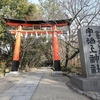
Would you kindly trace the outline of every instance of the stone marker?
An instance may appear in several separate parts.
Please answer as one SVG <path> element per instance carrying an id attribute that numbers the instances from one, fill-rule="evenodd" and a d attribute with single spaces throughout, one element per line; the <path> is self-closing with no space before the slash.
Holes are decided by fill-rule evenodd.
<path id="1" fill-rule="evenodd" d="M 100 90 L 100 83 L 99 85 L 100 81 L 99 82 L 100 78 L 99 75 L 100 77 L 100 27 L 98 26 L 84 26 L 86 27 L 81 27 L 83 28 L 79 29 L 78 33 L 79 47 L 80 51 L 80 55 L 82 70 L 82 76 L 76 76 L 71 77 L 71 82 L 73 83 L 81 89 L 84 90 L 89 91 L 87 90 L 91 90 L 95 91 Z"/>

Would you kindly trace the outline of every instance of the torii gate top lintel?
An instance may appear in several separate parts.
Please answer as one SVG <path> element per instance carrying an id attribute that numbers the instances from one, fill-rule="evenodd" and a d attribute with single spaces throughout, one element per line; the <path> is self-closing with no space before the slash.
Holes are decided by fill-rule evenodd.
<path id="1" fill-rule="evenodd" d="M 55 25 L 59 27 L 66 26 L 70 25 L 71 19 L 67 19 L 57 20 L 39 20 L 29 21 L 17 19 L 13 19 L 3 18 L 8 25 L 11 26 L 16 26 L 23 25 L 21 26 L 31 27 L 35 25 L 41 25 L 41 27 L 50 27 Z"/>

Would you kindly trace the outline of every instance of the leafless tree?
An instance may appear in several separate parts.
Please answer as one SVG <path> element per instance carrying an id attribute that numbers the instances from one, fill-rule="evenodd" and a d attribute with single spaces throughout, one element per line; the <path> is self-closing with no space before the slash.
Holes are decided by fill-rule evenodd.
<path id="1" fill-rule="evenodd" d="M 99 7 L 100 1 L 98 0 L 91 0 L 93 1 L 89 0 L 60 0 L 60 5 L 61 3 L 62 8 L 65 12 L 65 15 L 69 17 L 67 18 L 72 18 L 71 24 L 69 28 L 68 29 L 68 33 L 64 38 L 63 40 L 65 41 L 66 39 L 66 54 L 65 59 L 66 57 L 65 63 L 65 67 L 67 67 L 68 61 L 75 57 L 79 52 L 78 41 L 77 37 L 77 33 L 78 29 L 84 26 L 89 25 L 99 25 L 100 23 L 100 5 Z"/>

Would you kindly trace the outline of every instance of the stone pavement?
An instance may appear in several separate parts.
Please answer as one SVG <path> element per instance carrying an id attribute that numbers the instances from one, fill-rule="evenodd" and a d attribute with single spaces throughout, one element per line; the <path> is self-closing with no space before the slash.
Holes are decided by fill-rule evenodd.
<path id="1" fill-rule="evenodd" d="M 6 88 L 6 85 L 8 85 L 9 88 L 1 93 L 0 96 L 0 100 L 30 100 L 31 98 L 31 97 L 36 89 L 38 85 L 43 74 L 42 68 L 41 70 L 40 70 L 36 72 L 30 73 L 32 74 L 27 74 L 26 78 L 25 75 L 23 79 L 22 77 L 22 81 L 20 78 L 20 81 L 14 84 L 14 83 L 10 85 L 11 84 L 6 84 L 5 85 Z M 21 77 L 17 77 L 18 79 L 23 76 L 19 76 Z M 10 78 L 8 77 L 6 77 L 6 79 Z M 14 77 L 9 77 L 11 78 L 12 78 Z M 11 81 L 10 79 L 9 83 Z M 13 79 L 12 82 L 14 81 Z"/>
<path id="2" fill-rule="evenodd" d="M 38 70 L 37 71 L 28 73 L 14 77 L 7 77 L 0 79 L 1 83 L 0 84 L 1 88 L 0 86 L 0 100 L 90 100 L 86 97 L 78 94 L 77 93 L 69 88 L 66 83 L 68 83 L 70 80 L 66 76 L 52 77 L 51 72 L 52 72 L 50 68 L 42 68 Z M 1 90 L 2 87 L 2 92 Z M 7 79 L 7 83 L 6 81 Z"/>
<path id="3" fill-rule="evenodd" d="M 41 80 L 38 86 L 38 87 L 32 97 L 31 100 L 91 100 L 86 97 L 82 95 L 80 95 L 74 91 L 70 89 L 67 85 L 67 83 L 71 80 L 67 77 L 65 76 L 61 76 L 57 77 L 59 76 L 52 77 L 51 72 L 52 74 L 52 70 L 48 69 L 45 69 L 45 71 Z"/>

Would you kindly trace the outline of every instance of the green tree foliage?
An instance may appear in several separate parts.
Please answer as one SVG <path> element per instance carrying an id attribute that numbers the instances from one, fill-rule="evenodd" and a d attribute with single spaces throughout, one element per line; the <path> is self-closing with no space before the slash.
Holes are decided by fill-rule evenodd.
<path id="1" fill-rule="evenodd" d="M 40 20 L 42 18 L 41 11 L 42 11 L 40 5 L 36 4 L 30 4 L 27 11 L 26 10 L 26 14 L 25 19 L 30 20 Z"/>
<path id="2" fill-rule="evenodd" d="M 15 27 L 11 27 L 7 26 L 2 18 L 6 17 L 4 18 L 20 19 L 31 20 L 35 19 L 34 20 L 39 18 L 40 16 L 40 7 L 34 4 L 29 3 L 28 0 L 1 0 L 0 7 L 0 68 L 3 64 L 3 67 L 11 67 L 13 53 L 14 49 L 15 37 L 11 35 L 8 31 L 11 29 L 16 29 Z M 32 16 L 35 15 L 37 16 Z M 9 62 L 10 64 L 7 63 Z M 28 15 L 28 19 L 27 17 Z M 28 56 L 28 53 L 27 54 Z"/>
<path id="3" fill-rule="evenodd" d="M 25 15 L 26 11 L 27 11 L 29 6 L 28 1 L 29 0 L 1 0 L 0 9 L 0 14 L 2 17 L 11 18 L 18 18 L 22 19 Z"/>
<path id="4" fill-rule="evenodd" d="M 0 9 L 0 16 L 8 18 L 15 18 L 22 19 L 26 18 L 24 17 L 27 16 L 27 15 L 32 17 L 34 20 L 36 17 L 37 16 L 34 17 L 33 15 L 38 15 L 39 18 L 40 14 L 40 10 L 41 12 L 39 5 L 33 4 L 28 2 L 28 0 L 1 0 Z"/>
<path id="5" fill-rule="evenodd" d="M 12 37 L 12 35 L 8 32 L 4 32 L 3 36 L 0 37 L 0 69 L 4 70 L 8 68 L 10 70 L 12 64 L 10 63 L 12 63 L 12 59 L 14 46 L 14 37 Z M 1 72 L 1 71 L 0 70 L 0 72 Z"/>

